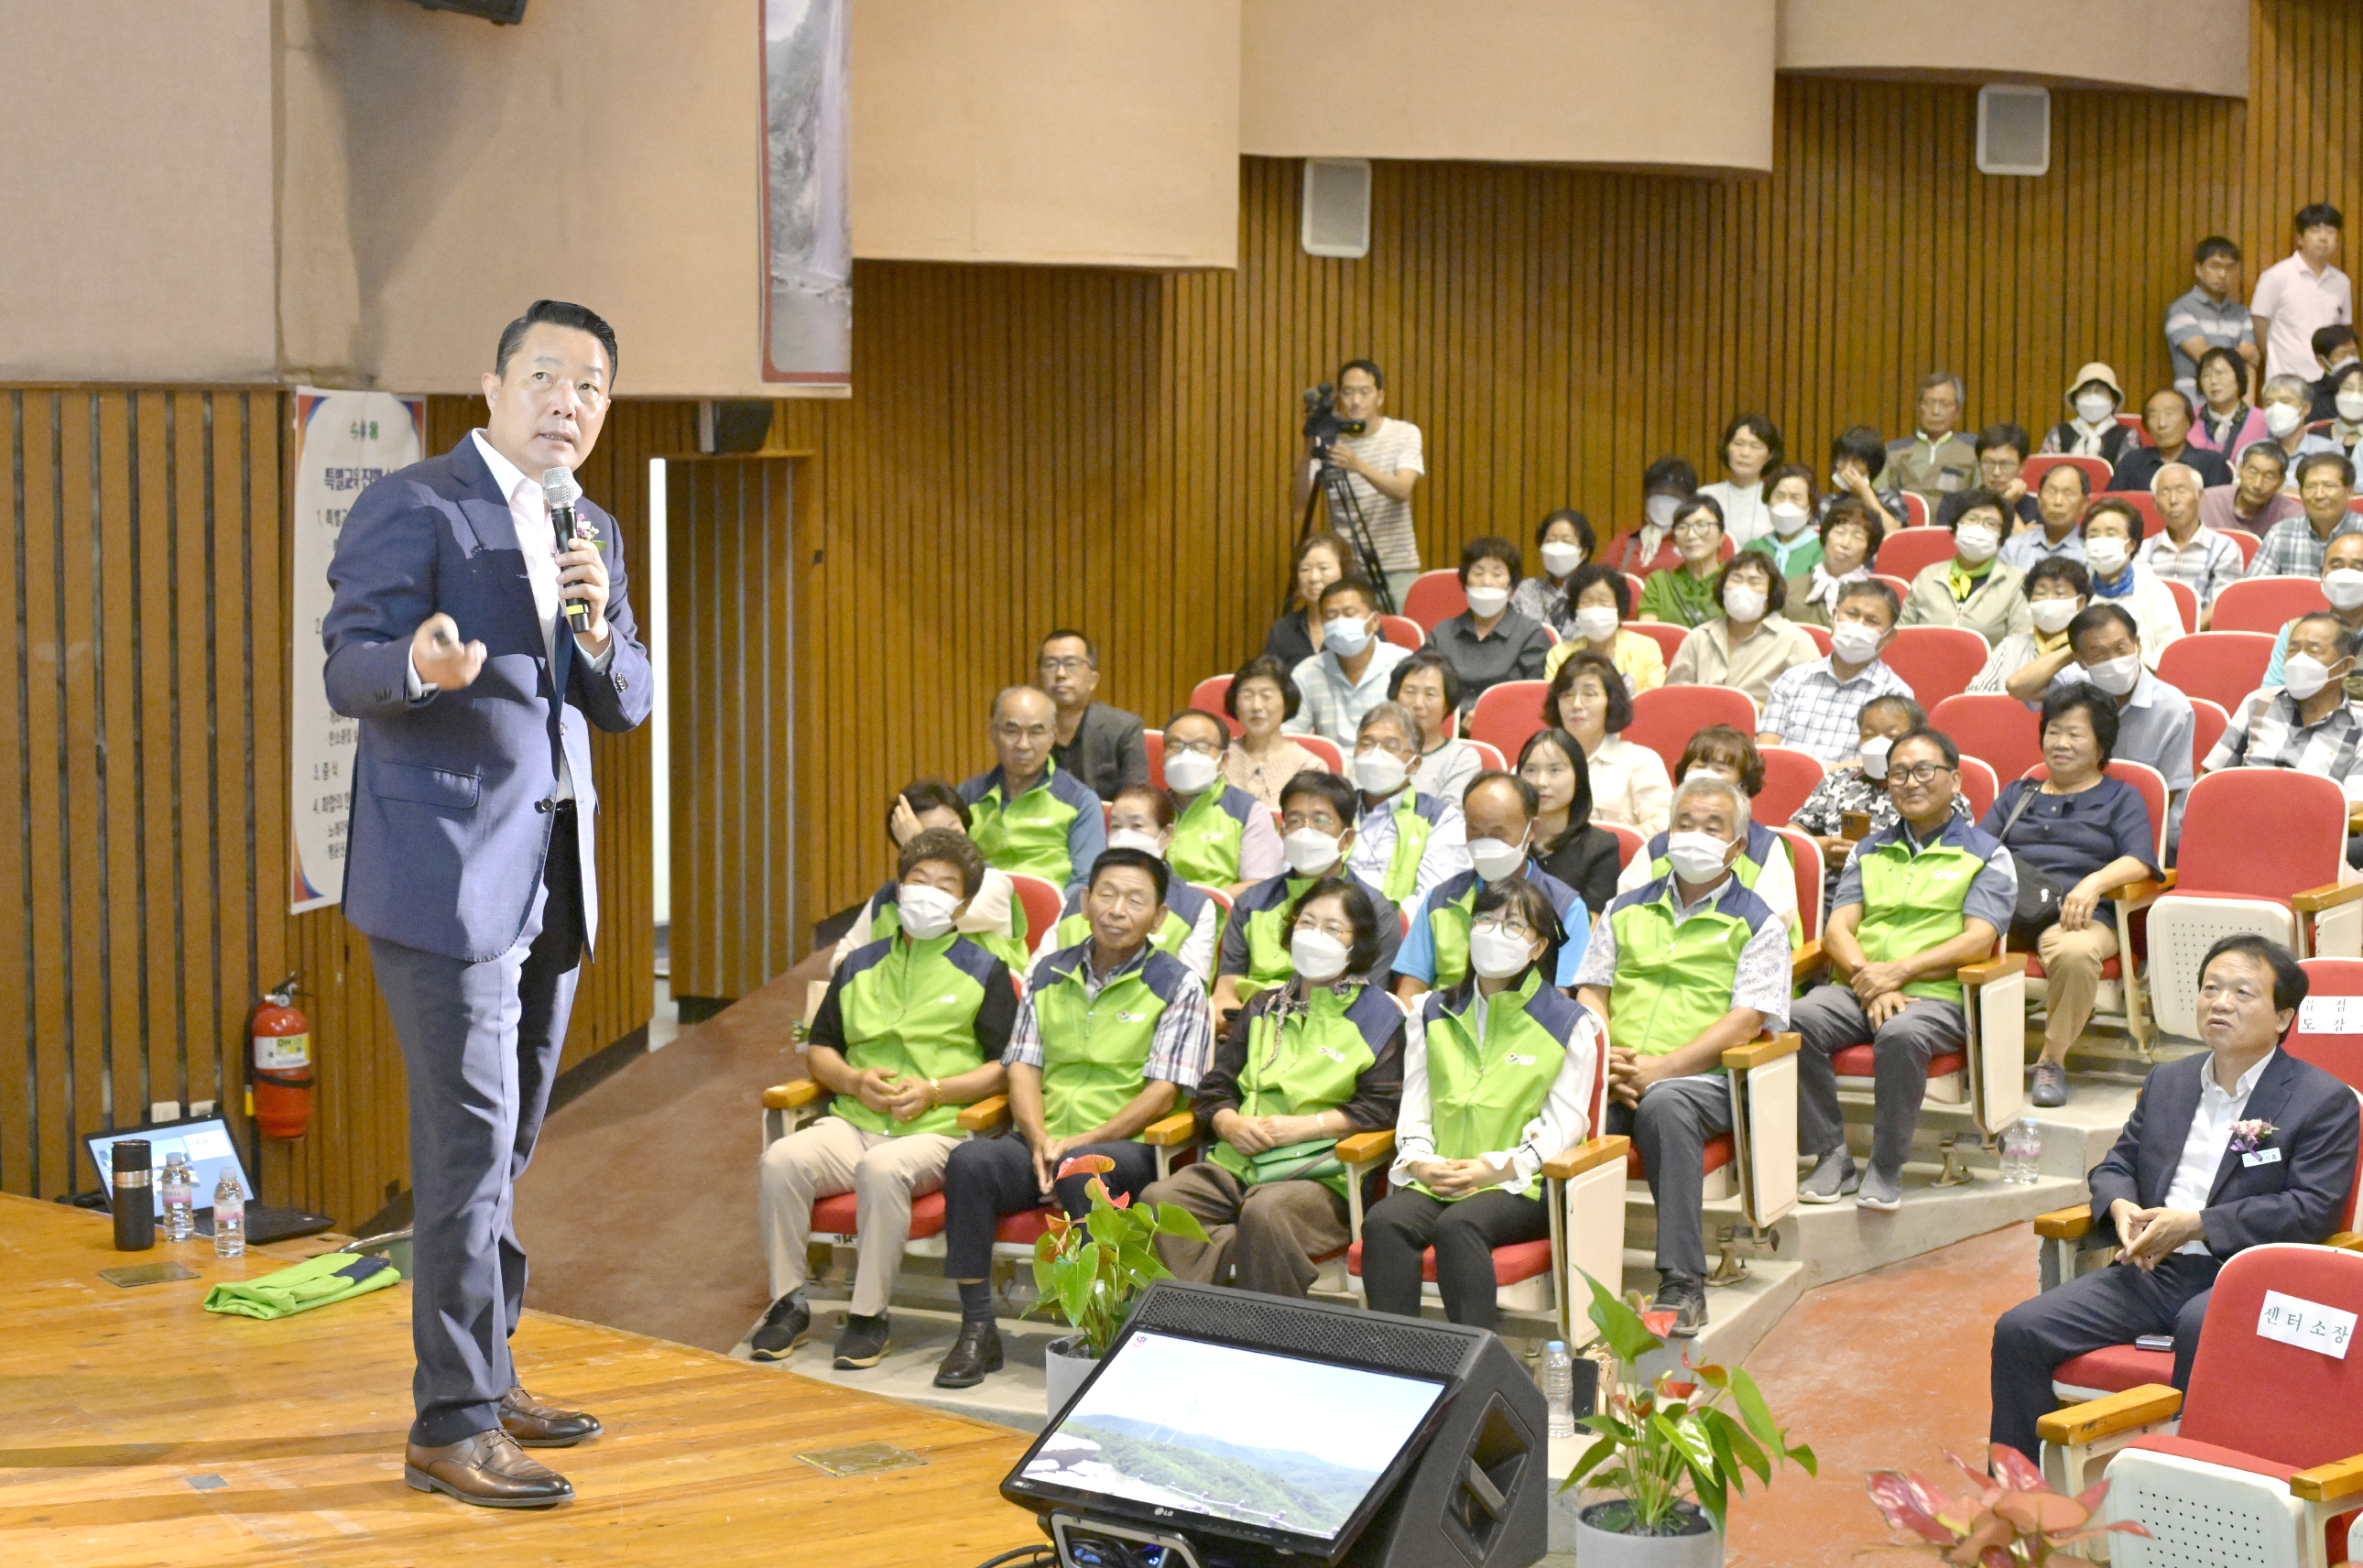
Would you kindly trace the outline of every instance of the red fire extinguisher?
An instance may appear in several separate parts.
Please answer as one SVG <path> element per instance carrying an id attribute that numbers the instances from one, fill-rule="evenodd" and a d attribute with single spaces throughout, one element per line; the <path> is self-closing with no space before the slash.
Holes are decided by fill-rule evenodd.
<path id="1" fill-rule="evenodd" d="M 293 1005 L 297 977 L 293 973 L 257 1005 L 251 1018 L 248 1113 L 265 1136 L 290 1140 L 305 1135 L 311 1115 L 314 1080 L 308 1018 Z"/>

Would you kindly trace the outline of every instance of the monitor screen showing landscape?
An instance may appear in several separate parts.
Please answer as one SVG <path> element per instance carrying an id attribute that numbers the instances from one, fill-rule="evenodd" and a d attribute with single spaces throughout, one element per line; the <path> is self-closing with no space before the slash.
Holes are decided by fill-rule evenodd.
<path id="1" fill-rule="evenodd" d="M 1086 1391 L 1024 1460 L 1012 1482 L 1123 1499 L 1137 1505 L 1330 1542 L 1348 1525 L 1424 1423 L 1445 1389 L 1440 1382 L 1304 1360 L 1143 1331 L 1126 1340 Z"/>

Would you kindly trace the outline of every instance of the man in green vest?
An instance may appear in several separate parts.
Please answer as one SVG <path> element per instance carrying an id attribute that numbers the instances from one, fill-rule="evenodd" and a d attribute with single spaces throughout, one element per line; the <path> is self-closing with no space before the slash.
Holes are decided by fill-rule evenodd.
<path id="1" fill-rule="evenodd" d="M 1004 872 L 1038 876 L 1071 893 L 1082 885 L 1084 874 L 1105 845 L 1103 804 L 1090 788 L 1058 767 L 1052 757 L 1057 711 L 1048 695 L 1031 686 L 1011 686 L 998 694 L 993 703 L 991 733 L 998 762 L 994 769 L 962 783 L 959 792 L 971 814 L 971 834 L 988 863 Z"/>
<path id="2" fill-rule="evenodd" d="M 1221 777 L 1221 760 L 1231 736 L 1222 717 L 1193 707 L 1172 716 L 1163 732 L 1163 773 L 1176 815 L 1166 859 L 1174 874 L 1188 882 L 1230 893 L 1279 873 L 1286 866 L 1278 833 L 1260 801 Z"/>
<path id="3" fill-rule="evenodd" d="M 1196 1085 L 1209 1058 L 1210 1029 L 1204 992 L 1183 966 L 1148 940 L 1163 918 L 1169 873 L 1164 862 L 1136 848 L 1104 851 L 1091 866 L 1084 905 L 1092 937 L 1037 962 L 1004 1054 L 1013 1134 L 966 1142 L 951 1154 L 945 1172 L 945 1272 L 959 1286 L 962 1320 L 959 1336 L 934 1379 L 938 1387 L 971 1387 L 1003 1362 L 988 1278 L 997 1218 L 1056 1201 L 1071 1218 L 1089 1213 L 1086 1175 L 1057 1176 L 1062 1162 L 1082 1154 L 1105 1155 L 1115 1166 L 1103 1177 L 1111 1195 L 1136 1195 L 1158 1175 L 1154 1151 L 1134 1140 Z"/>
<path id="4" fill-rule="evenodd" d="M 1546 871 L 1534 857 L 1532 821 L 1540 806 L 1536 786 L 1516 773 L 1486 771 L 1470 782 L 1462 797 L 1471 868 L 1447 878 L 1410 909 L 1407 933 L 1394 959 L 1392 976 L 1394 994 L 1408 1005 L 1430 989 L 1450 989 L 1469 974 L 1469 942 L 1474 898 L 1481 888 L 1520 875 L 1543 891 L 1558 915 L 1564 936 L 1551 983 L 1563 988 L 1572 984 L 1589 938 L 1592 918 L 1580 894 Z"/>
<path id="5" fill-rule="evenodd" d="M 1841 876 L 1822 942 L 1839 981 L 1818 986 L 1794 1005 L 1791 1018 L 1802 1040 L 1798 1114 L 1800 1149 L 1819 1162 L 1799 1192 L 1802 1201 L 1831 1204 L 1859 1184 L 1858 1207 L 1892 1212 L 1902 1203 L 1901 1173 L 1925 1094 L 1928 1062 L 1967 1041 L 1962 991 L 1954 971 L 1988 957 L 2015 908 L 2017 879 L 2011 854 L 1996 839 L 1954 815 L 1951 802 L 1959 780 L 1959 752 L 1948 737 L 1923 726 L 1897 740 L 1890 752 L 1886 781 L 1899 821 L 1860 843 Z M 1865 1042 L 1875 1048 L 1875 1117 L 1869 1170 L 1858 1178 L 1845 1140 L 1833 1054 Z"/>
<path id="6" fill-rule="evenodd" d="M 1374 704 L 1359 723 L 1351 770 L 1361 796 L 1354 843 L 1348 861 L 1348 871 L 1400 906 L 1426 895 L 1441 882 L 1470 866 L 1460 805 L 1415 792 L 1409 779 L 1418 762 L 1419 729 L 1407 710 L 1392 700 Z"/>
<path id="7" fill-rule="evenodd" d="M 1359 798 L 1352 784 L 1323 770 L 1309 769 L 1293 775 L 1281 789 L 1282 848 L 1290 869 L 1237 895 L 1223 933 L 1213 995 L 1213 1011 L 1220 1026 L 1227 1028 L 1232 1016 L 1259 991 L 1294 977 L 1289 949 L 1288 912 L 1312 885 L 1326 876 L 1351 874 L 1347 863 L 1355 840 Z M 1380 939 L 1372 978 L 1381 978 L 1391 970 L 1403 930 L 1398 907 L 1372 882 L 1357 877 L 1374 901 Z"/>
<path id="8" fill-rule="evenodd" d="M 759 1170 L 759 1211 L 774 1301 L 751 1340 L 754 1360 L 784 1358 L 807 1335 L 812 1317 L 804 1297 L 814 1200 L 852 1192 L 858 1200 L 858 1254 L 851 1303 L 835 1353 L 840 1370 L 874 1366 L 888 1348 L 887 1302 L 909 1233 L 912 1197 L 936 1189 L 958 1140 L 958 1107 L 1002 1091 L 1001 1055 L 1018 1011 L 1006 965 L 956 930 L 956 922 L 982 883 L 986 866 L 973 841 L 955 829 L 936 828 L 914 834 L 901 853 L 896 888 L 900 919 L 894 933 L 860 948 L 838 969 L 811 1027 L 807 1063 L 813 1080 L 834 1095 L 827 1115 L 765 1149 Z"/>
<path id="9" fill-rule="evenodd" d="M 1790 952 L 1784 922 L 1733 870 L 1749 837 L 1750 803 L 1743 788 L 1722 776 L 1698 773 L 1682 782 L 1672 799 L 1665 873 L 1616 897 L 1600 921 L 1576 977 L 1578 999 L 1609 1029 L 1607 1132 L 1630 1135 L 1641 1156 L 1657 1212 L 1657 1264 L 1662 1279 L 1655 1307 L 1674 1313 L 1673 1335 L 1693 1337 L 1707 1322 L 1703 1206 L 1703 1151 L 1711 1139 L 1733 1130 L 1732 1105 L 1720 1053 L 1785 1022 L 1789 1009 Z"/>

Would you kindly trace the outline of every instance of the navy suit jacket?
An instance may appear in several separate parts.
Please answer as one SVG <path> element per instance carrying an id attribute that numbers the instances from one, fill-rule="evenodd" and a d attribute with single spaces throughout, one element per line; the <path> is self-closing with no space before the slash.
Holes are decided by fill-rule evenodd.
<path id="1" fill-rule="evenodd" d="M 2355 1092 L 2334 1076 L 2281 1051 L 2266 1066 L 2251 1093 L 2243 1118 L 2270 1122 L 2277 1129 L 2267 1144 L 2282 1152 L 2278 1162 L 2251 1165 L 2226 1151 L 2202 1212 L 2204 1241 L 2219 1260 L 2252 1246 L 2271 1242 L 2318 1242 L 2334 1232 L 2355 1177 L 2363 1116 Z M 2202 1075 L 2212 1067 L 2212 1053 L 2202 1052 L 2153 1069 L 2117 1141 L 2089 1177 L 2096 1227 L 2102 1224 L 2111 1203 L 2124 1197 L 2142 1208 L 2164 1204 L 2200 1102 Z"/>
<path id="2" fill-rule="evenodd" d="M 495 959 L 518 940 L 538 888 L 555 817 L 549 809 L 563 753 L 576 795 L 585 945 L 594 936 L 597 912 L 594 847 L 595 807 L 585 718 L 609 731 L 628 730 L 649 716 L 653 694 L 649 662 L 628 605 L 621 539 L 614 518 L 585 499 L 577 511 L 596 523 L 610 579 L 611 661 L 595 673 L 569 631 L 560 631 L 553 673 L 508 506 L 471 435 L 448 452 L 383 477 L 362 491 L 348 517 L 328 572 L 335 600 L 322 626 L 329 706 L 361 723 L 343 890 L 346 917 L 370 936 L 471 962 Z M 462 641 L 483 640 L 488 656 L 471 685 L 409 701 L 405 672 L 416 627 L 437 610 L 451 615 Z"/>

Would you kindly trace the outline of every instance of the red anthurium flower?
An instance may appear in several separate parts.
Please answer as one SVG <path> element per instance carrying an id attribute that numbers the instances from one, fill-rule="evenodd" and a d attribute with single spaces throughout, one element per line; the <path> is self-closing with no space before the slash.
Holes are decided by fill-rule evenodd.
<path id="1" fill-rule="evenodd" d="M 1130 1194 L 1118 1194 L 1112 1197 L 1110 1201 L 1113 1207 L 1120 1209 L 1128 1207 L 1132 1200 Z"/>
<path id="2" fill-rule="evenodd" d="M 1061 1162 L 1056 1173 L 1057 1179 L 1063 1179 L 1074 1173 L 1095 1173 L 1112 1171 L 1115 1167 L 1115 1162 L 1107 1156 L 1093 1154 L 1070 1156 Z"/>

